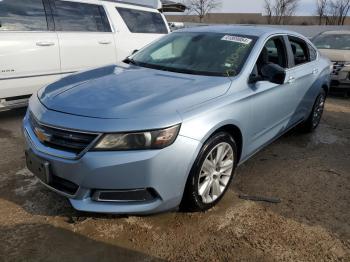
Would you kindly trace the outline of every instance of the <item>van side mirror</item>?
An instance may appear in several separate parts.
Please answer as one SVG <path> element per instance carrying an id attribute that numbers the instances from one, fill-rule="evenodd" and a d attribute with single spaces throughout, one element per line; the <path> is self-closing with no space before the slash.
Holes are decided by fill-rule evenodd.
<path id="1" fill-rule="evenodd" d="M 284 84 L 286 76 L 286 74 L 285 69 L 280 66 L 276 64 L 265 64 L 261 69 L 261 73 L 263 78 L 268 81 L 279 85 Z"/>

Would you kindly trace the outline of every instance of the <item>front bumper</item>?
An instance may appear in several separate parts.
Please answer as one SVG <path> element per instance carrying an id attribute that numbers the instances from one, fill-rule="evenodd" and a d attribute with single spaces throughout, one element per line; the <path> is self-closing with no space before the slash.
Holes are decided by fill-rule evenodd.
<path id="1" fill-rule="evenodd" d="M 201 146 L 200 142 L 180 135 L 172 145 L 161 150 L 124 151 L 104 152 L 87 152 L 78 159 L 72 159 L 56 156 L 63 153 L 43 146 L 35 135 L 30 125 L 27 115 L 23 121 L 23 128 L 26 144 L 26 150 L 30 150 L 33 154 L 49 163 L 51 172 L 56 177 L 77 185 L 76 193 L 67 193 L 54 186 L 44 184 L 50 189 L 68 198 L 74 208 L 81 211 L 120 214 L 147 214 L 161 212 L 175 208 L 180 204 L 189 172 Z M 154 199 L 143 201 L 100 201 L 93 196 L 96 191 L 131 190 L 149 189 L 156 193 Z"/>
<path id="2" fill-rule="evenodd" d="M 349 66 L 345 66 L 338 70 L 334 70 L 331 76 L 331 89 L 335 90 L 336 89 L 340 89 L 344 90 L 346 89 L 350 89 L 350 68 Z"/>
<path id="3" fill-rule="evenodd" d="M 331 90 L 335 90 L 333 91 L 340 90 L 338 91 L 344 90 L 342 91 L 346 90 L 350 90 L 350 80 L 344 80 L 332 79 L 331 82 Z"/>
<path id="4" fill-rule="evenodd" d="M 14 98 L 15 99 L 8 99 L 10 98 L 4 99 L 6 98 L 0 98 L 0 112 L 14 109 L 18 108 L 25 107 L 28 105 L 28 96 L 27 98 L 19 97 L 18 99 Z"/>

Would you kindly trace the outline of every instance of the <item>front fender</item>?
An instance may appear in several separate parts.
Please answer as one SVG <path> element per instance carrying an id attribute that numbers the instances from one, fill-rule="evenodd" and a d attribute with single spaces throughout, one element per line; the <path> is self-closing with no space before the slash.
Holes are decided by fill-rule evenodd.
<path id="1" fill-rule="evenodd" d="M 206 105 L 191 111 L 186 112 L 181 114 L 183 121 L 180 132 L 180 135 L 200 141 L 202 145 L 214 133 L 219 129 L 225 126 L 234 126 L 240 130 L 242 137 L 242 158 L 245 154 L 245 143 L 248 141 L 247 132 L 248 127 L 244 125 L 250 121 L 245 121 L 250 118 L 250 108 L 249 103 L 243 99 L 242 100 L 238 100 L 233 97 L 228 95 L 228 96 L 212 101 L 210 105 Z"/>

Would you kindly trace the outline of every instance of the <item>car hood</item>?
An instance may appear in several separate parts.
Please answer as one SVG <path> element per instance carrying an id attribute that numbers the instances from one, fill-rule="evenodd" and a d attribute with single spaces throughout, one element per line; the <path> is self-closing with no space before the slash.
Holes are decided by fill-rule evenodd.
<path id="1" fill-rule="evenodd" d="M 38 96 L 41 102 L 49 109 L 65 113 L 83 116 L 99 118 L 130 118 L 163 115 L 177 113 L 222 95 L 226 93 L 231 84 L 231 79 L 224 77 L 215 77 L 184 74 L 162 71 L 125 64 L 121 64 L 116 66 L 108 66 L 68 76 L 44 88 L 38 92 Z"/>
<path id="2" fill-rule="evenodd" d="M 325 49 L 319 49 L 320 53 L 325 56 L 329 58 L 330 60 L 334 62 L 339 61 L 343 62 L 350 61 L 350 50 L 343 50 Z"/>

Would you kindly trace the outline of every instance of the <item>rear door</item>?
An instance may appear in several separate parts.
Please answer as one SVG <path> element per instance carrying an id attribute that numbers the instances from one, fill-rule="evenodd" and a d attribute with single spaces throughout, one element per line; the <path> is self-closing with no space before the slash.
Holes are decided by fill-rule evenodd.
<path id="1" fill-rule="evenodd" d="M 169 29 L 165 17 L 158 11 L 154 9 L 143 7 L 119 4 L 114 6 L 114 10 L 110 12 L 118 23 L 116 26 L 118 29 L 116 36 L 118 60 L 122 60 L 131 54 L 134 50 L 138 50 L 150 43 L 169 33 Z"/>
<path id="2" fill-rule="evenodd" d="M 315 92 L 312 91 L 312 88 L 319 88 L 319 83 L 317 81 L 320 69 L 317 62 L 317 51 L 309 44 L 304 40 L 298 37 L 294 36 L 288 36 L 290 53 L 291 58 L 292 62 L 292 67 L 289 71 L 290 75 L 290 84 L 295 94 L 294 97 L 294 111 L 292 119 L 292 123 L 298 122 L 304 119 L 309 112 L 310 106 L 314 101 L 316 99 L 312 96 Z"/>
<path id="3" fill-rule="evenodd" d="M 53 25 L 48 6 L 46 1 L 38 0 L 0 0 L 0 98 L 17 97 L 30 95 L 39 88 L 59 78 L 60 70 L 59 47 L 57 35 L 53 30 Z"/>
<path id="4" fill-rule="evenodd" d="M 100 66 L 116 63 L 116 52 L 112 28 L 104 8 L 102 5 L 84 3 L 76 2 L 51 0 L 51 4 L 55 25 L 55 29 L 57 33 L 60 45 L 61 68 L 63 73 L 68 73 Z"/>

